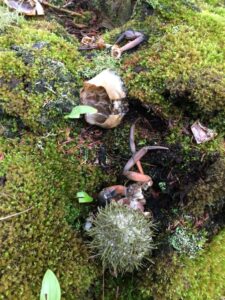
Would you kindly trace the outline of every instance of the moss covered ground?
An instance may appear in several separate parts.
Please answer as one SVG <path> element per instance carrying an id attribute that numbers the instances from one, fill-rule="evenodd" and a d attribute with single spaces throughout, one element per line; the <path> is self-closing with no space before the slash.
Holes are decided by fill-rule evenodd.
<path id="1" fill-rule="evenodd" d="M 152 176 L 154 194 L 147 194 L 148 206 L 158 224 L 157 248 L 153 254 L 153 264 L 146 263 L 144 271 L 114 278 L 110 273 L 105 273 L 105 299 L 194 299 L 222 299 L 225 295 L 224 275 L 224 222 L 216 224 L 224 210 L 225 193 L 223 184 L 225 171 L 224 156 L 225 111 L 224 84 L 225 54 L 224 49 L 225 9 L 221 1 L 181 1 L 153 0 L 139 2 L 133 15 L 134 19 L 123 26 L 105 34 L 105 40 L 112 43 L 121 31 L 130 28 L 144 32 L 147 39 L 136 51 L 124 54 L 120 61 L 113 61 L 107 52 L 92 52 L 92 56 L 77 51 L 78 42 L 54 21 L 27 21 L 22 18 L 9 15 L 4 20 L 0 9 L 0 212 L 2 217 L 31 208 L 22 214 L 0 222 L 1 249 L 0 274 L 0 299 L 8 300 L 21 299 L 37 299 L 43 275 L 48 267 L 52 269 L 59 279 L 65 300 L 80 299 L 100 299 L 102 295 L 101 264 L 91 259 L 82 227 L 89 212 L 96 210 L 96 205 L 79 205 L 76 198 L 76 192 L 84 190 L 94 197 L 102 188 L 118 182 L 127 183 L 118 176 L 130 155 L 128 140 L 130 124 L 141 115 L 142 121 L 136 125 L 137 147 L 157 143 L 170 147 L 169 153 L 155 153 L 146 157 L 143 164 L 146 173 Z M 63 118 L 79 100 L 79 92 L 84 79 L 89 79 L 106 67 L 116 70 L 124 79 L 130 102 L 130 112 L 120 127 L 107 131 L 87 126 L 82 120 L 68 121 Z M 177 222 L 195 234 L 204 228 L 208 233 L 205 249 L 193 258 L 184 253 L 179 254 L 169 243 L 169 238 L 174 232 Z M 196 145 L 189 128 L 197 118 L 208 127 L 217 131 L 218 136 L 206 144 Z"/>
<path id="2" fill-rule="evenodd" d="M 1 185 L 0 197 L 1 217 L 5 216 L 31 208 L 31 210 L 19 216 L 1 222 L 1 268 L 0 299 L 36 299 L 39 292 L 42 276 L 47 268 L 52 269 L 57 274 L 63 290 L 63 299 L 86 299 L 84 295 L 97 274 L 96 268 L 89 258 L 88 250 L 78 235 L 78 229 L 82 229 L 78 219 L 88 213 L 88 209 L 79 205 L 76 198 L 76 191 L 84 190 L 92 194 L 96 191 L 97 186 L 102 182 L 104 176 L 99 168 L 86 164 L 79 157 L 79 151 L 75 151 L 69 157 L 62 152 L 59 146 L 59 142 L 54 137 L 46 140 L 28 135 L 24 135 L 22 139 L 10 141 L 1 140 L 0 152 L 5 156 L 1 162 L 0 178 L 5 178 Z"/>

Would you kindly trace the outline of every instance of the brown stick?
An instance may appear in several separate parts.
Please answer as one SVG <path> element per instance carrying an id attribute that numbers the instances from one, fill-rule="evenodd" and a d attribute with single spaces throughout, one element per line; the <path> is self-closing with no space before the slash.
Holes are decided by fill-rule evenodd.
<path id="1" fill-rule="evenodd" d="M 45 1 L 40 2 L 44 5 L 51 8 L 59 11 L 65 13 L 72 15 L 70 16 L 74 16 L 85 17 L 80 13 L 76 13 L 78 12 L 71 11 L 67 9 L 58 7 L 58 6 L 51 4 L 44 0 Z"/>
<path id="2" fill-rule="evenodd" d="M 6 220 L 12 218 L 12 217 L 20 215 L 34 208 L 32 207 L 30 208 L 29 208 L 23 211 L 9 215 L 5 217 L 0 218 L 0 221 Z"/>

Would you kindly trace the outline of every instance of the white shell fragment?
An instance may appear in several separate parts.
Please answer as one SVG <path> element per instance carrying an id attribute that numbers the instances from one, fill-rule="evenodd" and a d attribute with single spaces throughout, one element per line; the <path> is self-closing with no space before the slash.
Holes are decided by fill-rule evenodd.
<path id="1" fill-rule="evenodd" d="M 40 2 L 42 1 L 34 0 L 4 0 L 5 4 L 10 8 L 15 10 L 19 13 L 30 16 L 40 15 L 44 15 L 44 11 L 43 7 Z"/>
<path id="2" fill-rule="evenodd" d="M 214 130 L 210 129 L 209 129 L 201 124 L 199 121 L 197 121 L 191 126 L 191 130 L 197 143 L 198 144 L 203 143 L 207 141 L 212 140 L 217 134 Z"/>
<path id="3" fill-rule="evenodd" d="M 86 114 L 85 118 L 88 123 L 93 125 L 97 125 L 104 128 L 113 128 L 119 125 L 122 119 L 128 110 L 128 105 L 126 99 L 126 94 L 123 83 L 120 77 L 113 71 L 109 69 L 106 69 L 92 79 L 84 83 L 84 87 L 82 89 L 80 93 L 80 100 L 81 104 L 86 105 L 92 106 L 98 110 L 98 112 L 93 114 Z"/>

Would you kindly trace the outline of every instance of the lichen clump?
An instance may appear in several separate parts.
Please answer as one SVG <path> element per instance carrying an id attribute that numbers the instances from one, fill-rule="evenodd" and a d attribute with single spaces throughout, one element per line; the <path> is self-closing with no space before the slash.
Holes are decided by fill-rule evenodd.
<path id="1" fill-rule="evenodd" d="M 94 222 L 94 226 L 89 233 L 93 239 L 90 245 L 92 248 L 97 250 L 98 256 L 100 256 L 104 267 L 108 267 L 113 270 L 115 274 L 119 273 L 130 272 L 141 267 L 144 258 L 149 258 L 150 252 L 154 248 L 153 235 L 153 230 L 154 226 L 152 220 L 145 218 L 143 214 L 125 206 L 113 203 L 100 210 Z"/>

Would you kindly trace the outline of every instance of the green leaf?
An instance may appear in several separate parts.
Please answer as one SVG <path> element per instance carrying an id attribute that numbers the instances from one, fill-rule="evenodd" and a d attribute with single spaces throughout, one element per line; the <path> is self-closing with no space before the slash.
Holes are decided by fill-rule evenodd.
<path id="1" fill-rule="evenodd" d="M 79 192 L 77 192 L 76 196 L 77 196 L 79 203 L 89 203 L 93 202 L 93 198 L 85 192 L 81 191 Z"/>
<path id="2" fill-rule="evenodd" d="M 70 113 L 70 114 L 67 115 L 63 118 L 68 119 L 68 118 L 71 119 L 76 119 L 80 118 L 80 115 L 83 114 L 90 114 L 97 113 L 97 109 L 94 108 L 90 106 L 86 105 L 79 105 L 75 107 L 74 107 Z"/>
<path id="3" fill-rule="evenodd" d="M 58 280 L 53 272 L 49 269 L 48 269 L 45 274 L 42 283 L 41 292 L 40 296 L 40 300 L 60 300 L 61 298 L 61 291 L 60 286 Z"/>

